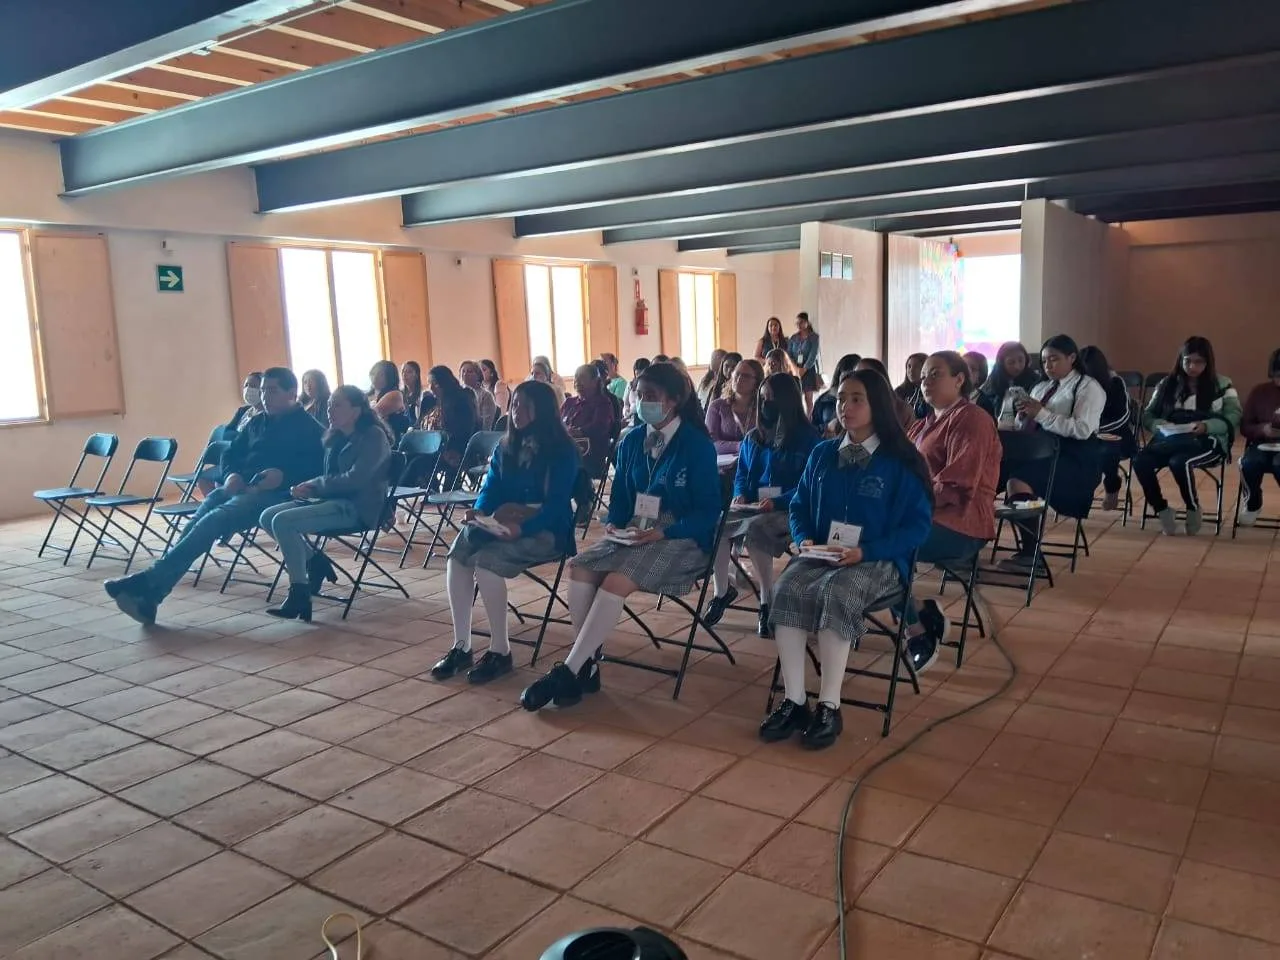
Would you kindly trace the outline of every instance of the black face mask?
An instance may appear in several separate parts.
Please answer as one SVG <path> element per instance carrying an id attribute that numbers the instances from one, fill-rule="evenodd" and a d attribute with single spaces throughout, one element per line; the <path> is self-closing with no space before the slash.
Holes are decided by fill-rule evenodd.
<path id="1" fill-rule="evenodd" d="M 764 400 L 759 404 L 758 419 L 761 425 L 767 428 L 771 429 L 776 426 L 780 418 L 780 411 L 777 402 L 773 400 Z"/>

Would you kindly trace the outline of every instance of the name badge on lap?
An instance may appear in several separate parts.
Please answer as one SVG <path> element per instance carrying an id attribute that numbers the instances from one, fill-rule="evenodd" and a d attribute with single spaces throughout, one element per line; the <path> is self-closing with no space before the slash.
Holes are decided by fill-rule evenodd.
<path id="1" fill-rule="evenodd" d="M 780 496 L 782 491 L 780 487 L 774 486 L 763 486 L 758 489 L 758 500 L 762 502 L 766 500 L 771 500 Z"/>
<path id="2" fill-rule="evenodd" d="M 859 545 L 862 527 L 856 525 L 832 521 L 828 537 L 828 545 L 838 545 L 844 549 L 849 549 Z"/>
<path id="3" fill-rule="evenodd" d="M 661 500 L 659 496 L 641 493 L 636 495 L 634 515 L 638 520 L 642 521 L 642 526 L 649 527 L 658 520 L 660 514 Z"/>

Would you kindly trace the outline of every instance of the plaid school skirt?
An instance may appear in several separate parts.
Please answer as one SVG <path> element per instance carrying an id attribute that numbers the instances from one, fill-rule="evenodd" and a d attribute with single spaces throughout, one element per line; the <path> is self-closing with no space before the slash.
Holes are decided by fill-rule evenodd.
<path id="1" fill-rule="evenodd" d="M 796 628 L 811 634 L 828 629 L 855 643 L 867 632 L 865 617 L 868 609 L 884 605 L 884 600 L 901 595 L 901 581 L 895 565 L 888 561 L 863 562 L 849 567 L 837 567 L 820 560 L 796 558 L 791 560 L 777 580 L 770 609 L 771 625 Z"/>
<path id="2" fill-rule="evenodd" d="M 706 571 L 708 556 L 693 539 L 662 540 L 638 546 L 628 546 L 603 539 L 577 555 L 571 562 L 573 566 L 604 574 L 617 572 L 628 578 L 643 592 L 683 596 L 693 591 L 697 579 Z M 675 519 L 665 514 L 660 517 L 657 527 L 666 527 Z"/>
<path id="3" fill-rule="evenodd" d="M 769 512 L 744 511 L 731 513 L 726 522 L 724 538 L 729 540 L 744 539 L 748 548 L 755 548 L 776 558 L 784 555 L 791 540 L 788 511 L 775 509 Z"/>
<path id="4" fill-rule="evenodd" d="M 531 567 L 558 560 L 562 554 L 556 549 L 555 535 L 547 531 L 509 541 L 501 540 L 484 531 L 465 524 L 454 540 L 448 555 L 449 559 L 465 566 L 482 568 L 506 579 L 514 578 Z"/>

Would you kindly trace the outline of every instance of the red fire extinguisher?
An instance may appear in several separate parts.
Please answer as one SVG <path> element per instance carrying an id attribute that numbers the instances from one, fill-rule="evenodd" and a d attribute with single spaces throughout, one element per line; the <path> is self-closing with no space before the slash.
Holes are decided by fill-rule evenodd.
<path id="1" fill-rule="evenodd" d="M 640 282 L 637 276 L 634 281 L 634 297 L 635 331 L 637 335 L 647 335 L 649 331 L 647 306 L 641 292 Z"/>

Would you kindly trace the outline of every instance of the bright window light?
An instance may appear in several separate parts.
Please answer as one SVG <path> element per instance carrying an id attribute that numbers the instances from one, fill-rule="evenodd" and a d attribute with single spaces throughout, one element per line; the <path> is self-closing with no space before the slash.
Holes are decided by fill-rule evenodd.
<path id="1" fill-rule="evenodd" d="M 340 384 L 332 318 L 326 250 L 283 247 L 281 257 L 287 330 L 292 367 L 299 378 L 306 370 L 317 369 L 325 374 L 331 386 Z"/>
<path id="2" fill-rule="evenodd" d="M 34 420 L 42 417 L 27 293 L 25 262 L 20 234 L 12 232 L 0 232 L 0 422 Z"/>
<path id="3" fill-rule="evenodd" d="M 283 247 L 281 253 L 287 331 L 292 367 L 299 377 L 309 369 L 323 371 L 332 387 L 348 383 L 367 390 L 370 385 L 369 370 L 385 356 L 375 254 L 367 251 L 331 250 Z"/>
<path id="4" fill-rule="evenodd" d="M 383 358 L 383 343 L 377 283 L 375 257 L 372 252 L 331 251 L 335 303 L 337 308 L 337 322 L 341 373 L 345 383 L 357 385 L 366 390 L 370 387 L 369 372 L 374 364 Z"/>
<path id="5" fill-rule="evenodd" d="M 530 364 L 533 357 L 543 356 L 554 361 L 555 348 L 550 275 L 549 268 L 540 265 L 526 264 L 525 271 L 527 317 L 529 330 Z"/>
<path id="6" fill-rule="evenodd" d="M 709 274 L 679 273 L 678 278 L 681 358 L 689 366 L 704 366 L 708 364 L 715 345 L 715 296 L 714 277 Z"/>
<path id="7" fill-rule="evenodd" d="M 555 372 L 566 379 L 571 378 L 575 370 L 586 362 L 586 322 L 582 270 L 577 266 L 549 266 L 538 264 L 526 264 L 524 268 L 527 319 L 531 357 L 545 356 L 552 362 Z"/>
<path id="8" fill-rule="evenodd" d="M 1018 340 L 1020 335 L 1020 298 L 1021 256 L 1015 255 L 961 258 L 962 278 L 961 284 L 963 349 L 981 351 L 992 361 L 1001 342 Z"/>

